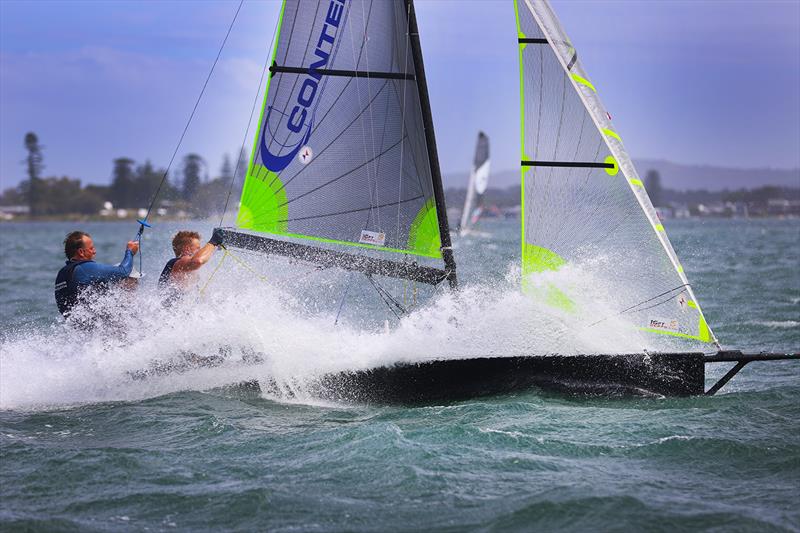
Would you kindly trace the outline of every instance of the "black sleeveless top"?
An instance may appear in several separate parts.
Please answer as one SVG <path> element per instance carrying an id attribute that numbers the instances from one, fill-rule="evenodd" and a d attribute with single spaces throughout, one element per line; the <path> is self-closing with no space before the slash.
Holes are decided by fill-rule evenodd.
<path id="1" fill-rule="evenodd" d="M 158 288 L 165 289 L 173 284 L 170 278 L 175 263 L 179 260 L 179 256 L 168 261 L 162 271 L 159 277 L 158 284 Z"/>
<path id="2" fill-rule="evenodd" d="M 54 295 L 60 313 L 66 317 L 77 303 L 79 295 L 79 288 L 74 279 L 74 271 L 76 267 L 89 261 L 76 261 L 70 260 L 61 268 L 56 277 Z"/>
<path id="3" fill-rule="evenodd" d="M 174 304 L 179 298 L 182 292 L 170 277 L 175 264 L 181 257 L 177 257 L 169 260 L 163 269 L 159 277 L 158 284 L 158 288 L 163 292 L 164 296 L 162 303 L 163 307 L 168 307 Z"/>

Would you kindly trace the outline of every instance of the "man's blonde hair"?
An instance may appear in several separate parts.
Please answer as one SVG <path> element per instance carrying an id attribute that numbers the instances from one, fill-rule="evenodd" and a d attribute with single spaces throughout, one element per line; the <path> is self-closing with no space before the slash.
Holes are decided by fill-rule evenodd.
<path id="1" fill-rule="evenodd" d="M 200 233 L 193 231 L 179 231 L 174 237 L 172 241 L 172 246 L 174 252 L 177 258 L 184 247 L 191 244 L 191 241 L 195 239 L 200 240 Z"/>

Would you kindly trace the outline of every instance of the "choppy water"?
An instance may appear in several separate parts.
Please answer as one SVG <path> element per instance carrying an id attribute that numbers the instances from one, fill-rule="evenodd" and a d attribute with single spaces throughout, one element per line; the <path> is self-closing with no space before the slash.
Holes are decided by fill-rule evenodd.
<path id="1" fill-rule="evenodd" d="M 716 397 L 679 399 L 570 398 L 536 392 L 446 405 L 408 408 L 321 403 L 305 392 L 302 379 L 323 372 L 452 353 L 500 355 L 529 348 L 533 331 L 537 349 L 560 352 L 638 348 L 642 342 L 621 324 L 566 337 L 559 334 L 565 326 L 515 293 L 516 224 L 499 222 L 484 225 L 486 233 L 455 242 L 465 288 L 460 297 L 420 289 L 417 310 L 399 324 L 358 277 L 239 255 L 267 279 L 262 283 L 230 256 L 208 282 L 220 256 L 203 270 L 204 294 L 175 313 L 166 313 L 152 294 L 152 284 L 168 254 L 167 240 L 176 226 L 165 223 L 144 240 L 144 290 L 122 304 L 105 302 L 118 314 L 116 324 L 92 334 L 77 333 L 57 323 L 51 281 L 61 262 L 60 240 L 72 227 L 66 224 L 5 224 L 0 227 L 0 295 L 3 331 L 0 337 L 0 529 L 77 530 L 278 530 L 651 529 L 800 530 L 800 399 L 800 365 L 791 362 L 751 364 Z M 800 347 L 800 224 L 796 221 L 673 221 L 667 228 L 711 325 L 725 346 L 781 351 Z M 141 381 L 132 380 L 129 373 L 182 351 L 215 353 L 225 346 L 236 359 L 252 348 L 265 356 L 258 366 L 232 365 Z M 85 224 L 97 244 L 99 261 L 121 259 L 122 244 L 136 229 L 129 224 Z M 252 378 L 277 378 L 283 388 L 267 398 L 219 386 Z M 350 286 L 337 326 L 333 325 L 346 286 Z M 725 365 L 716 365 L 708 380 L 724 373 Z M 406 287 L 405 305 L 413 301 L 413 287 Z M 390 287 L 400 299 L 404 288 L 399 282 Z"/>

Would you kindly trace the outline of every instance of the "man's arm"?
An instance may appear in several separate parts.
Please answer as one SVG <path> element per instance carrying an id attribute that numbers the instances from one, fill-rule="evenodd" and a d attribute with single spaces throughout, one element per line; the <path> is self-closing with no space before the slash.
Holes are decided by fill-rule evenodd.
<path id="1" fill-rule="evenodd" d="M 209 242 L 199 249 L 195 254 L 190 257 L 182 257 L 175 262 L 172 269 L 173 272 L 186 272 L 193 271 L 198 269 L 208 262 L 216 249 L 215 245 Z"/>
<path id="2" fill-rule="evenodd" d="M 222 233 L 220 228 L 216 228 L 213 233 L 211 238 L 207 244 L 202 247 L 191 257 L 182 257 L 175 262 L 172 269 L 173 272 L 187 272 L 197 270 L 209 261 L 217 247 L 222 245 Z"/>
<path id="3" fill-rule="evenodd" d="M 91 261 L 77 266 L 74 271 L 74 278 L 76 283 L 81 284 L 89 284 L 94 282 L 115 281 L 128 277 L 132 270 L 133 266 L 133 256 L 139 251 L 139 243 L 134 241 L 129 241 L 122 262 L 118 265 L 107 265 L 101 264 Z"/>
<path id="4" fill-rule="evenodd" d="M 88 284 L 96 282 L 111 281 L 115 281 L 127 278 L 132 269 L 133 263 L 133 254 L 130 249 L 126 249 L 123 261 L 118 265 L 107 265 L 94 262 L 88 262 L 77 266 L 74 271 L 75 281 L 79 284 Z"/>

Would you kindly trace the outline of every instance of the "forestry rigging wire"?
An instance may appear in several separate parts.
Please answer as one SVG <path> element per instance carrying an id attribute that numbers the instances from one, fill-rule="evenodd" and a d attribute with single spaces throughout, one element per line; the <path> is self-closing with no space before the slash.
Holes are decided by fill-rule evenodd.
<path id="1" fill-rule="evenodd" d="M 270 59 L 272 55 L 272 50 L 276 45 L 275 38 L 280 20 L 280 16 L 276 22 L 272 37 L 269 41 L 270 44 L 267 52 L 265 61 L 258 87 L 254 99 L 250 115 L 241 146 L 244 147 L 251 127 L 254 114 L 265 75 L 268 70 Z M 224 220 L 227 210 L 235 181 L 238 174 L 241 162 L 241 151 L 240 156 L 237 160 L 236 166 L 232 175 L 223 210 L 220 220 L 219 226 L 223 225 Z"/>
<path id="2" fill-rule="evenodd" d="M 222 42 L 218 50 L 217 54 L 184 128 L 171 157 L 169 163 L 155 192 L 148 207 L 145 217 L 136 221 L 139 223 L 139 229 L 137 233 L 136 240 L 140 246 L 140 273 L 142 269 L 141 238 L 144 231 L 145 227 L 150 227 L 148 220 L 151 212 L 157 200 L 159 193 L 167 179 L 169 172 L 186 134 L 206 89 L 236 20 L 242 7 L 244 0 L 240 0 L 239 4 Z"/>

